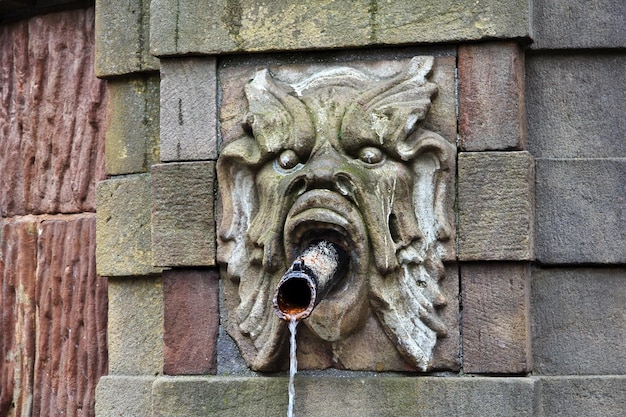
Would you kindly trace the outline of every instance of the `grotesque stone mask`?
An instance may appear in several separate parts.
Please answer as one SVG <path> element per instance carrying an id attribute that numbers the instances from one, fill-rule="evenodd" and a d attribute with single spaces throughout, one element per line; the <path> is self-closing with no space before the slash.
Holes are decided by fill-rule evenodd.
<path id="1" fill-rule="evenodd" d="M 281 369 L 288 339 L 286 322 L 275 316 L 271 301 L 281 276 L 304 247 L 313 240 L 325 239 L 338 243 L 348 254 L 347 270 L 303 323 L 306 327 L 299 344 L 311 367 L 356 368 L 350 365 L 351 348 L 377 358 L 355 367 L 365 369 L 430 369 L 436 339 L 446 336 L 446 326 L 438 310 L 447 303 L 439 287 L 444 276 L 442 243 L 451 238 L 448 190 L 454 172 L 455 148 L 441 136 L 422 127 L 438 87 L 427 79 L 434 63 L 433 57 L 414 57 L 400 73 L 384 78 L 346 66 L 323 69 L 296 81 L 281 81 L 266 69 L 258 71 L 245 87 L 248 109 L 243 121 L 245 134 L 225 146 L 218 161 L 221 210 L 218 238 L 218 259 L 223 268 L 228 330 L 252 370 Z"/>

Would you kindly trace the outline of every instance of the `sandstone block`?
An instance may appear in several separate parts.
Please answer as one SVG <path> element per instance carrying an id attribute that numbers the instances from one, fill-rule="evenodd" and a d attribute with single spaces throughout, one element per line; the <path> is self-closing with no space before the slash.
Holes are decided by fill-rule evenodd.
<path id="1" fill-rule="evenodd" d="M 537 259 L 544 264 L 598 263 L 603 264 L 626 263 L 626 172 L 626 158 L 604 159 L 537 159 L 536 164 L 537 173 L 536 192 L 537 234 Z"/>
<path id="2" fill-rule="evenodd" d="M 554 375 L 626 374 L 626 334 L 624 305 L 626 305 L 626 269 L 616 268 L 563 268 L 535 269 L 532 273 L 532 337 L 534 364 L 534 369 L 537 374 Z"/>
<path id="3" fill-rule="evenodd" d="M 535 43 L 531 45 L 534 49 L 585 48 L 624 48 L 626 44 L 626 27 L 623 22 L 626 15 L 626 4 L 621 0 L 596 0 L 592 1 L 576 0 L 565 3 L 558 0 L 545 0 L 532 3 L 533 25 L 533 38 Z"/>
<path id="4" fill-rule="evenodd" d="M 160 269 L 152 266 L 151 240 L 151 189 L 149 173 L 126 177 L 107 180 L 99 183 L 97 189 L 97 196 L 98 212 L 96 226 L 96 247 L 97 273 L 102 276 L 122 276 L 145 275 L 160 272 Z"/>
<path id="5" fill-rule="evenodd" d="M 461 149 L 469 151 L 500 150 L 523 150 L 526 146 L 526 121 L 524 91 L 524 54 L 516 42 L 465 44 L 459 47 L 458 62 L 459 125 Z"/>
<path id="6" fill-rule="evenodd" d="M 164 352 L 164 373 L 170 375 L 195 374 L 208 374 L 215 373 L 217 368 L 216 359 L 217 355 L 216 348 L 219 323 L 219 317 L 218 284 L 219 274 L 217 270 L 184 269 L 171 269 L 163 272 L 163 288 L 164 328 L 163 332 Z"/>
<path id="7" fill-rule="evenodd" d="M 527 73 L 528 149 L 537 158 L 603 158 L 626 157 L 626 142 L 623 137 L 626 126 L 623 115 L 626 111 L 626 79 L 623 75 L 626 64 L 626 54 L 581 54 L 565 53 L 530 54 L 527 59 Z"/>
<path id="8" fill-rule="evenodd" d="M 97 77 L 103 77 L 127 74 L 137 72 L 159 70 L 159 61 L 151 55 L 149 50 L 150 38 L 150 1 L 144 0 L 131 0 L 122 4 L 105 0 L 96 0 L 95 26 L 96 30 L 95 45 L 96 51 L 95 70 Z"/>
<path id="9" fill-rule="evenodd" d="M 162 373 L 163 365 L 163 289 L 160 277 L 140 278 L 109 278 L 109 304 L 108 327 L 109 351 L 109 375 L 157 375 Z"/>
<path id="10" fill-rule="evenodd" d="M 420 415 L 438 416 L 497 416 L 538 416 L 538 381 L 530 378 L 484 378 L 393 377 L 383 376 L 372 378 L 346 377 L 318 377 L 296 376 L 295 414 L 335 417 L 354 416 L 372 417 L 385 416 L 404 417 Z M 253 417 L 274 416 L 286 413 L 288 378 L 244 377 L 163 377 L 156 380 L 153 387 L 153 408 L 155 417 L 217 415 L 222 416 Z"/>
<path id="11" fill-rule="evenodd" d="M 207 160 L 215 160 L 217 156 L 217 99 L 216 58 L 200 58 L 164 59 L 161 63 L 161 118 L 160 157 L 162 161 Z"/>
<path id="12" fill-rule="evenodd" d="M 459 260 L 532 260 L 534 256 L 534 169 L 532 156 L 527 152 L 481 152 L 479 153 L 460 153 L 458 157 L 458 198 Z"/>
<path id="13" fill-rule="evenodd" d="M 152 170 L 153 207 L 152 212 L 152 261 L 155 266 L 200 266 L 215 265 L 215 253 L 216 247 L 215 236 L 214 200 L 215 162 L 195 162 L 191 163 L 176 163 L 153 165 Z"/>
<path id="14" fill-rule="evenodd" d="M 448 4 L 435 1 L 422 2 L 417 9 L 412 1 L 378 2 L 373 3 L 365 0 L 349 2 L 335 2 L 320 0 L 297 4 L 289 1 L 238 2 L 234 4 L 226 0 L 217 1 L 210 4 L 179 2 L 172 0 L 151 1 L 150 19 L 150 37 L 152 53 L 157 56 L 166 56 L 190 54 L 215 54 L 248 51 L 326 49 L 376 45 L 429 43 L 498 38 L 515 38 L 529 36 L 529 7 L 526 1 L 512 0 L 485 3 L 466 0 L 456 2 L 452 9 Z"/>
<path id="15" fill-rule="evenodd" d="M 7 216 L 47 213 L 74 213 L 95 210 L 95 182 L 104 177 L 105 83 L 93 76 L 93 9 L 50 14 L 0 27 L 0 60 L 2 67 L 0 74 L 0 156 L 0 215 Z"/>
<path id="16" fill-rule="evenodd" d="M 461 265 L 461 277 L 463 308 L 462 322 L 463 330 L 463 370 L 467 373 L 521 374 L 531 371 L 530 328 L 530 305 L 529 301 L 530 287 L 530 265 L 523 263 L 471 263 Z"/>
<path id="17" fill-rule="evenodd" d="M 110 175 L 115 175 L 148 172 L 151 165 L 159 161 L 159 81 L 158 76 L 140 76 L 131 79 L 111 80 L 107 81 L 108 97 L 108 114 L 106 134 L 106 172 Z"/>
<path id="18" fill-rule="evenodd" d="M 591 417 L 619 417 L 624 415 L 624 404 L 626 404 L 626 376 L 600 376 L 596 377 L 565 376 L 561 377 L 541 377 L 541 403 L 543 411 L 543 415 L 553 417 L 576 417 L 580 416 Z"/>
<path id="19" fill-rule="evenodd" d="M 96 405 L 95 409 L 97 417 L 117 417 L 121 416 L 146 417 L 152 417 L 152 406 L 151 401 L 152 385 L 156 378 L 151 376 L 123 376 L 109 375 L 101 378 L 96 391 Z"/>

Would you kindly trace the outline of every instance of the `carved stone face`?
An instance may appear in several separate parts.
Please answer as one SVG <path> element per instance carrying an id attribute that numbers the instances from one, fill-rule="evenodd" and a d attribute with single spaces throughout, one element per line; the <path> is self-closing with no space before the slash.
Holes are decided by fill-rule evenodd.
<path id="1" fill-rule="evenodd" d="M 383 78 L 349 67 L 328 68 L 289 84 L 273 77 L 269 70 L 259 70 L 244 88 L 249 108 L 244 119 L 245 134 L 225 146 L 218 161 L 221 209 L 219 229 L 218 261 L 223 265 L 224 287 L 228 317 L 228 330 L 253 370 L 278 370 L 283 364 L 288 328 L 272 311 L 272 298 L 278 281 L 300 251 L 311 241 L 322 238 L 336 242 L 348 252 L 350 261 L 347 272 L 304 322 L 303 338 L 311 343 L 311 355 L 329 358 L 310 361 L 312 367 L 350 367 L 349 344 L 372 337 L 368 353 L 379 358 L 365 369 L 429 369 L 437 337 L 446 336 L 446 326 L 437 312 L 447 302 L 438 285 L 443 276 L 440 242 L 450 239 L 447 190 L 449 175 L 454 175 L 455 148 L 442 137 L 422 127 L 438 87 L 427 79 L 433 64 L 433 57 L 415 57 L 398 75 Z"/>

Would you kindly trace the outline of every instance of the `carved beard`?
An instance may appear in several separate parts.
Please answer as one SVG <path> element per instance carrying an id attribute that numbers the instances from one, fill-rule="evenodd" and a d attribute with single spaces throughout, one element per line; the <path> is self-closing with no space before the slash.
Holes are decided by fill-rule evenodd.
<path id="1" fill-rule="evenodd" d="M 445 304 L 438 282 L 443 278 L 443 266 L 439 258 L 437 242 L 449 237 L 445 211 L 446 177 L 454 160 L 454 147 L 437 134 L 417 128 L 418 123 L 425 118 L 436 87 L 424 79 L 432 67 L 432 58 L 414 58 L 403 73 L 390 80 L 378 80 L 353 69 L 341 68 L 320 72 L 291 87 L 274 81 L 267 70 L 258 72 L 246 89 L 249 106 L 247 124 L 251 134 L 233 142 L 223 150 L 218 166 L 222 213 L 219 236 L 218 259 L 225 267 L 231 284 L 224 284 L 225 296 L 237 309 L 228 308 L 229 332 L 237 342 L 244 358 L 254 370 L 272 370 L 280 367 L 286 339 L 286 323 L 276 318 L 272 308 L 272 299 L 277 283 L 292 260 L 309 240 L 320 237 L 338 241 L 348 250 L 351 260 L 347 274 L 316 308 L 305 322 L 314 334 L 330 342 L 338 340 L 359 329 L 371 307 L 388 336 L 408 363 L 420 370 L 428 370 L 437 336 L 445 335 L 446 327 L 438 318 L 437 308 Z"/>

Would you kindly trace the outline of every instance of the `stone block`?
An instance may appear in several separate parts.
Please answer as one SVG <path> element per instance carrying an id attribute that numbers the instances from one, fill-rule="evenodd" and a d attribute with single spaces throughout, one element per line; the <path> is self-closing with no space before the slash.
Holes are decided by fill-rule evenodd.
<path id="1" fill-rule="evenodd" d="M 472 263 L 461 265 L 461 277 L 463 312 L 462 317 L 463 339 L 463 371 L 467 373 L 520 374 L 531 371 L 530 326 L 530 265 L 525 263 Z"/>
<path id="2" fill-rule="evenodd" d="M 537 159 L 536 164 L 537 259 L 543 264 L 569 264 L 594 263 L 603 264 L 626 263 L 626 158 L 607 159 Z"/>
<path id="3" fill-rule="evenodd" d="M 51 219 L 42 221 L 39 228 L 37 263 L 37 314 L 36 359 L 34 370 L 35 392 L 33 398 L 33 415 L 75 415 L 83 413 L 93 415 L 96 385 L 100 377 L 108 372 L 107 337 L 107 281 L 96 275 L 95 256 L 95 214 L 89 214 L 67 219 Z"/>
<path id="4" fill-rule="evenodd" d="M 623 135 L 626 130 L 626 122 L 623 116 L 626 112 L 626 77 L 623 76 L 626 65 L 626 53 L 603 54 L 583 53 L 552 52 L 548 54 L 528 54 L 526 67 L 527 77 L 526 91 L 528 119 L 528 149 L 537 158 L 601 158 L 626 157 L 626 142 Z"/>
<path id="5" fill-rule="evenodd" d="M 526 146 L 526 121 L 524 93 L 524 54 L 516 42 L 492 42 L 461 45 L 458 52 L 458 85 L 460 146 L 462 150 L 471 151 L 500 150 L 523 150 Z"/>
<path id="6" fill-rule="evenodd" d="M 101 378 L 96 390 L 96 402 L 95 411 L 97 417 L 152 417 L 152 385 L 156 378 L 151 376 L 122 376 L 110 375 Z"/>
<path id="7" fill-rule="evenodd" d="M 295 415 L 313 415 L 321 417 L 350 417 L 355 416 L 370 417 L 387 416 L 402 417 L 427 415 L 431 417 L 448 416 L 495 416 L 517 417 L 538 415 L 538 381 L 530 378 L 489 378 L 481 377 L 469 378 L 407 377 L 379 376 L 374 378 L 344 377 L 318 377 L 296 376 Z M 155 417 L 192 416 L 218 415 L 223 417 L 234 416 L 240 417 L 247 416 L 261 417 L 285 414 L 287 410 L 287 378 L 269 377 L 161 377 L 155 381 L 153 388 L 153 408 Z"/>
<path id="8" fill-rule="evenodd" d="M 106 135 L 106 171 L 108 175 L 117 175 L 148 172 L 151 165 L 159 162 L 159 76 L 149 76 L 141 75 L 131 79 L 109 80 L 107 84 L 108 92 L 108 111 Z"/>
<path id="9" fill-rule="evenodd" d="M 475 260 L 533 260 L 534 253 L 534 169 L 532 156 L 527 152 L 496 152 L 460 153 L 458 157 L 458 231 L 459 259 L 464 261 Z"/>
<path id="10" fill-rule="evenodd" d="M 121 276 L 146 275 L 160 272 L 161 268 L 152 267 L 151 234 L 151 183 L 149 174 L 143 174 L 113 179 L 100 182 L 97 187 L 97 198 L 98 212 L 96 226 L 96 249 L 97 273 L 102 276 Z"/>
<path id="11" fill-rule="evenodd" d="M 109 354 L 109 375 L 158 375 L 162 373 L 163 365 L 163 291 L 161 277 L 152 277 L 140 278 L 109 278 L 109 303 L 108 326 Z"/>
<path id="12" fill-rule="evenodd" d="M 208 374 L 215 373 L 217 369 L 217 341 L 219 322 L 218 280 L 219 276 L 218 270 L 182 269 L 171 269 L 163 272 L 163 288 L 164 328 L 163 332 L 164 350 L 164 373 L 170 375 L 197 374 Z"/>
<path id="13" fill-rule="evenodd" d="M 0 74 L 0 160 L 0 215 L 5 216 L 32 214 L 76 213 L 95 210 L 95 182 L 104 177 L 105 83 L 93 76 L 93 9 L 48 14 L 13 24 L 0 26 L 0 60 L 2 67 Z"/>
<path id="14" fill-rule="evenodd" d="M 618 267 L 613 268 L 563 268 L 535 269 L 532 273 L 532 340 L 535 374 L 554 375 L 626 374 L 626 313 L 624 309 L 626 302 L 626 269 Z"/>
<path id="15" fill-rule="evenodd" d="M 557 0 L 543 0 L 530 3 L 532 7 L 533 22 L 532 29 L 534 42 L 532 49 L 552 49 L 568 48 L 572 49 L 609 48 L 626 48 L 626 25 L 624 25 L 624 16 L 626 16 L 626 3 L 622 0 L 594 0 L 590 1 L 576 0 L 565 2 Z"/>
<path id="16" fill-rule="evenodd" d="M 95 31 L 95 45 L 96 51 L 95 72 L 98 77 L 105 77 L 147 71 L 159 70 L 159 60 L 150 55 L 150 0 L 130 0 L 122 4 L 107 0 L 96 0 Z"/>
<path id="17" fill-rule="evenodd" d="M 208 266 L 215 265 L 215 253 L 216 247 L 215 236 L 214 199 L 215 162 L 191 162 L 153 165 L 152 170 L 153 207 L 152 212 L 152 261 L 155 266 Z"/>
<path id="18" fill-rule="evenodd" d="M 322 0 L 300 3 L 286 0 L 276 1 L 246 2 L 215 1 L 210 4 L 194 2 L 179 2 L 172 0 L 151 1 L 150 41 L 152 53 L 157 56 L 168 56 L 190 54 L 214 54 L 251 51 L 326 49 L 356 47 L 375 45 L 430 43 L 475 40 L 490 38 L 516 38 L 529 36 L 529 5 L 527 1 L 517 0 L 478 2 L 467 0 L 456 2 L 453 7 L 446 3 L 431 1 L 421 3 L 418 9 L 412 1 L 374 2 L 364 0 L 345 2 Z"/>
<path id="19" fill-rule="evenodd" d="M 626 376 L 601 376 L 595 377 L 564 376 L 560 377 L 541 377 L 541 404 L 544 416 L 557 417 L 620 417 L 624 415 L 626 400 Z"/>
<path id="20" fill-rule="evenodd" d="M 217 94 L 216 61 L 214 57 L 204 58 L 163 59 L 161 63 L 161 118 L 160 157 L 162 161 L 209 160 L 215 160 L 217 156 Z"/>

